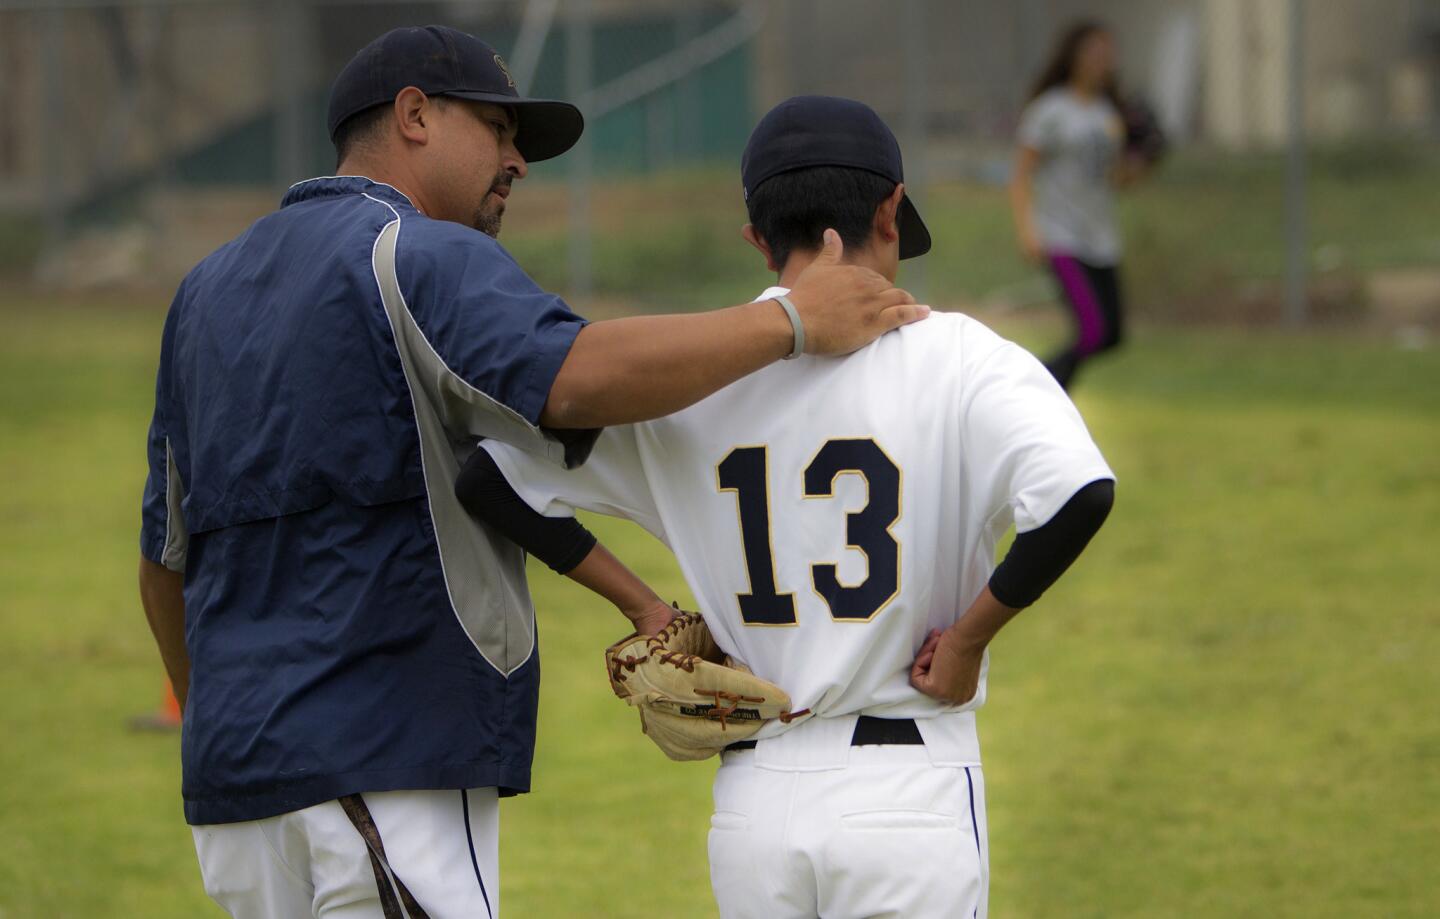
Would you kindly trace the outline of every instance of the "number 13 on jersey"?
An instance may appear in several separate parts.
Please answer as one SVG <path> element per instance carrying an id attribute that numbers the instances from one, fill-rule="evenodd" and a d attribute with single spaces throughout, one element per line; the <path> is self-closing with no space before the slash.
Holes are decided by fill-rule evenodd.
<path id="1" fill-rule="evenodd" d="M 810 565 L 813 589 L 828 605 L 832 618 L 841 621 L 869 621 L 893 599 L 900 587 L 900 545 L 890 532 L 901 514 L 901 471 L 873 439 L 831 439 L 824 444 L 802 473 L 802 496 L 808 499 L 832 498 L 837 477 L 847 474 L 859 475 L 867 484 L 868 498 L 864 508 L 845 514 L 846 545 L 865 554 L 868 569 L 865 579 L 850 586 L 839 581 L 837 563 L 821 562 Z M 792 625 L 797 622 L 794 592 L 780 593 L 776 580 L 771 518 L 768 449 L 763 446 L 735 447 L 717 467 L 719 490 L 736 494 L 741 540 L 751 592 L 737 595 L 741 617 L 747 625 Z"/>

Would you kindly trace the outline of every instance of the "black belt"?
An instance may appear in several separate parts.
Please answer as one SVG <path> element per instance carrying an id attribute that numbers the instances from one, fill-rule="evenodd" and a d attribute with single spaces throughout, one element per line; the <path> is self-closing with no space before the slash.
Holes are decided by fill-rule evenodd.
<path id="1" fill-rule="evenodd" d="M 851 740 L 851 746 L 886 745 L 923 745 L 924 741 L 914 720 L 910 719 L 887 719 L 863 715 L 858 718 Z M 755 749 L 757 740 L 745 740 L 730 744 L 725 748 L 725 752 L 731 752 Z"/>

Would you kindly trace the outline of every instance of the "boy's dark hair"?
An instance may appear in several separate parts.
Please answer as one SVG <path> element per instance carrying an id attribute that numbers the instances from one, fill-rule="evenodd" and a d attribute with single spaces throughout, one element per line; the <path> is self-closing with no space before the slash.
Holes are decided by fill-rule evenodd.
<path id="1" fill-rule="evenodd" d="M 767 179 L 752 191 L 746 203 L 750 222 L 756 234 L 765 240 L 777 267 L 784 265 L 794 250 L 817 250 L 822 247 L 824 229 L 835 228 L 847 248 L 859 248 L 870 240 L 876 208 L 896 189 L 896 183 L 869 171 L 846 167 L 825 166 L 792 170 Z"/>

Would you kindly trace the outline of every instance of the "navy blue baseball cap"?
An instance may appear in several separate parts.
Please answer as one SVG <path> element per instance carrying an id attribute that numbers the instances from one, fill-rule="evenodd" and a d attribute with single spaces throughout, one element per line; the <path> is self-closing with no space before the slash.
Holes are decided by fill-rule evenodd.
<path id="1" fill-rule="evenodd" d="M 441 95 L 513 107 L 517 116 L 516 148 L 527 161 L 534 162 L 556 157 L 572 147 L 583 133 L 584 119 L 578 108 L 566 102 L 521 97 L 500 55 L 493 48 L 472 35 L 444 26 L 404 27 L 387 32 L 360 50 L 338 75 L 330 92 L 327 125 L 332 142 L 342 122 L 371 107 L 391 103 L 404 88 L 414 86 L 428 95 Z"/>
<path id="2" fill-rule="evenodd" d="M 851 167 L 871 172 L 898 184 L 903 182 L 902 157 L 897 139 L 879 116 L 868 106 L 855 100 L 825 96 L 795 96 L 780 103 L 763 117 L 750 136 L 742 158 L 742 181 L 746 201 L 762 183 L 779 174 L 805 168 L 827 166 Z M 931 236 L 908 195 L 902 197 L 897 215 L 900 259 L 907 259 L 925 254 L 931 247 Z"/>

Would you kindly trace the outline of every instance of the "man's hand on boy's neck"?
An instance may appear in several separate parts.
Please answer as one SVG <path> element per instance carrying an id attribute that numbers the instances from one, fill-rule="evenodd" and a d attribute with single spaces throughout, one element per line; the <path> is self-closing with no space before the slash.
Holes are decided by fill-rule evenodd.
<path id="1" fill-rule="evenodd" d="M 872 269 L 894 283 L 893 266 L 885 265 L 883 259 L 876 257 L 876 248 L 868 244 L 862 248 L 847 248 L 842 259 L 843 263 Z M 785 265 L 778 275 L 777 286 L 789 288 L 804 270 L 819 255 L 820 249 L 809 251 L 796 249 L 792 251 Z"/>

